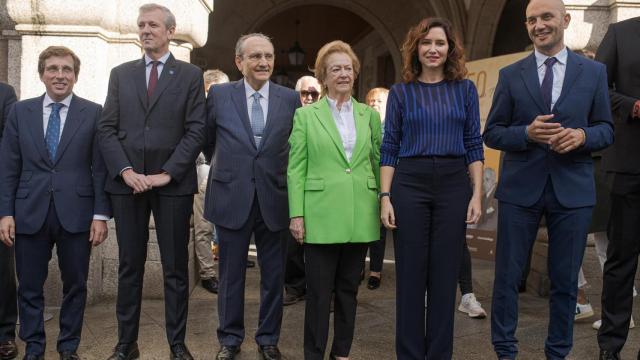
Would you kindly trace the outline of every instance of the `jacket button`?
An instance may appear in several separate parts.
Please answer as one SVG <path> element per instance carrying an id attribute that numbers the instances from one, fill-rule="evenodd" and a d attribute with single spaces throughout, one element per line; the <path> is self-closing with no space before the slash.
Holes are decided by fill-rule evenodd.
<path id="1" fill-rule="evenodd" d="M 345 170 L 346 174 L 349 174 L 353 171 L 349 168 L 348 168 Z"/>

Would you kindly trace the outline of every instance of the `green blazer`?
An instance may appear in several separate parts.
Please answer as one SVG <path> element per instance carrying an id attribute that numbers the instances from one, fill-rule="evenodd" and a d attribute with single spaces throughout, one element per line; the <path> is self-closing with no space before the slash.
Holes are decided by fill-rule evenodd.
<path id="1" fill-rule="evenodd" d="M 294 118 L 293 129 L 289 139 L 290 148 L 288 170 L 288 196 L 290 217 L 304 217 L 305 227 L 305 242 L 315 244 L 356 243 L 370 242 L 380 239 L 379 204 L 377 197 L 379 186 L 379 165 L 381 138 L 381 126 L 379 114 L 371 108 L 352 99 L 356 132 L 356 141 L 351 160 L 347 160 L 341 138 L 326 98 L 322 98 L 314 104 L 297 109 Z"/>

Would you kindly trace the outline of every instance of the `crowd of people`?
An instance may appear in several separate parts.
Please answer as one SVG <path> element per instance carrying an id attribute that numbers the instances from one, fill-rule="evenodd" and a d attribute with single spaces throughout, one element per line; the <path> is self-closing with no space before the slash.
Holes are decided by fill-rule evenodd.
<path id="1" fill-rule="evenodd" d="M 166 331 L 171 360 L 194 359 L 185 343 L 189 295 L 188 246 L 192 213 L 202 287 L 217 295 L 219 360 L 236 359 L 245 338 L 244 307 L 246 268 L 253 266 L 246 256 L 253 238 L 260 272 L 259 319 L 254 337 L 260 359 L 282 359 L 278 346 L 284 306 L 305 301 L 303 359 L 324 359 L 333 315 L 333 333 L 329 359 L 348 360 L 356 326 L 358 287 L 365 277 L 365 257 L 370 254 L 367 289 L 380 288 L 387 230 L 392 231 L 395 251 L 396 315 L 395 351 L 398 359 L 452 359 L 457 284 L 462 295 L 458 309 L 477 319 L 488 316 L 473 294 L 470 257 L 465 240 L 466 226 L 478 223 L 482 214 L 484 144 L 505 154 L 495 195 L 499 202 L 497 247 L 491 313 L 491 339 L 498 359 L 517 358 L 518 291 L 542 217 L 549 232 L 550 316 L 543 358 L 564 360 L 571 352 L 573 321 L 592 310 L 577 288 L 588 232 L 594 232 L 603 273 L 602 318 L 597 327 L 601 360 L 618 359 L 632 321 L 635 272 L 640 251 L 640 160 L 634 155 L 640 130 L 640 56 L 634 36 L 640 29 L 638 17 L 611 25 L 593 61 L 566 48 L 563 35 L 571 20 L 561 0 L 530 0 L 526 10 L 526 27 L 535 49 L 529 56 L 501 70 L 483 134 L 475 84 L 467 79 L 463 45 L 447 19 L 427 18 L 409 29 L 402 47 L 402 81 L 388 89 L 372 88 L 363 105 L 352 96 L 361 65 L 351 45 L 336 39 L 319 48 L 312 76 L 304 76 L 292 90 L 270 81 L 275 61 L 274 45 L 266 34 L 252 33 L 238 38 L 234 61 L 243 78 L 234 82 L 218 70 L 205 71 L 175 58 L 168 48 L 177 26 L 170 9 L 153 3 L 140 6 L 137 25 L 144 56 L 112 68 L 104 107 L 74 94 L 81 62 L 71 49 L 58 45 L 45 48 L 38 59 L 38 72 L 46 92 L 40 97 L 18 101 L 12 87 L 0 83 L 1 144 L 0 149 L 0 247 L 1 262 L 0 360 L 19 356 L 14 337 L 18 312 L 26 360 L 45 359 L 43 287 L 55 243 L 63 289 L 57 350 L 62 360 L 78 359 L 91 250 L 108 238 L 107 220 L 115 219 L 119 257 L 117 302 L 118 341 L 109 360 L 139 359 L 138 338 L 142 291 L 151 213 L 155 222 L 163 272 Z M 594 229 L 591 215 L 596 204 L 607 219 Z M 217 249 L 218 274 L 215 269 L 212 241 Z M 594 156 L 601 171 L 594 173 Z"/>

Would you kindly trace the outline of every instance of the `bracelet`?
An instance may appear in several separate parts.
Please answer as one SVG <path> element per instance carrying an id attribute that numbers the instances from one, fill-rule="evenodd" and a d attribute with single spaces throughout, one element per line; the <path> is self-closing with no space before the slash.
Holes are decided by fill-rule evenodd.
<path id="1" fill-rule="evenodd" d="M 389 192 L 382 192 L 378 193 L 378 200 L 381 200 L 383 197 L 388 196 L 390 199 L 391 197 L 391 193 Z"/>

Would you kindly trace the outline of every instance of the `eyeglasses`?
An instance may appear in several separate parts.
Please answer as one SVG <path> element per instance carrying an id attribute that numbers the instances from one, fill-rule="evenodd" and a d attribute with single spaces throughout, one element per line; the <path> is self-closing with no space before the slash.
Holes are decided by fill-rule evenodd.
<path id="1" fill-rule="evenodd" d="M 258 53 L 253 53 L 249 54 L 246 56 L 249 60 L 253 62 L 257 62 L 261 60 L 261 59 L 265 59 L 267 61 L 273 61 L 274 59 L 274 54 L 272 53 L 262 53 L 256 52 Z"/>
<path id="2" fill-rule="evenodd" d="M 300 93 L 303 98 L 310 96 L 315 100 L 320 96 L 318 95 L 320 95 L 318 91 L 313 91 L 301 90 Z"/>

